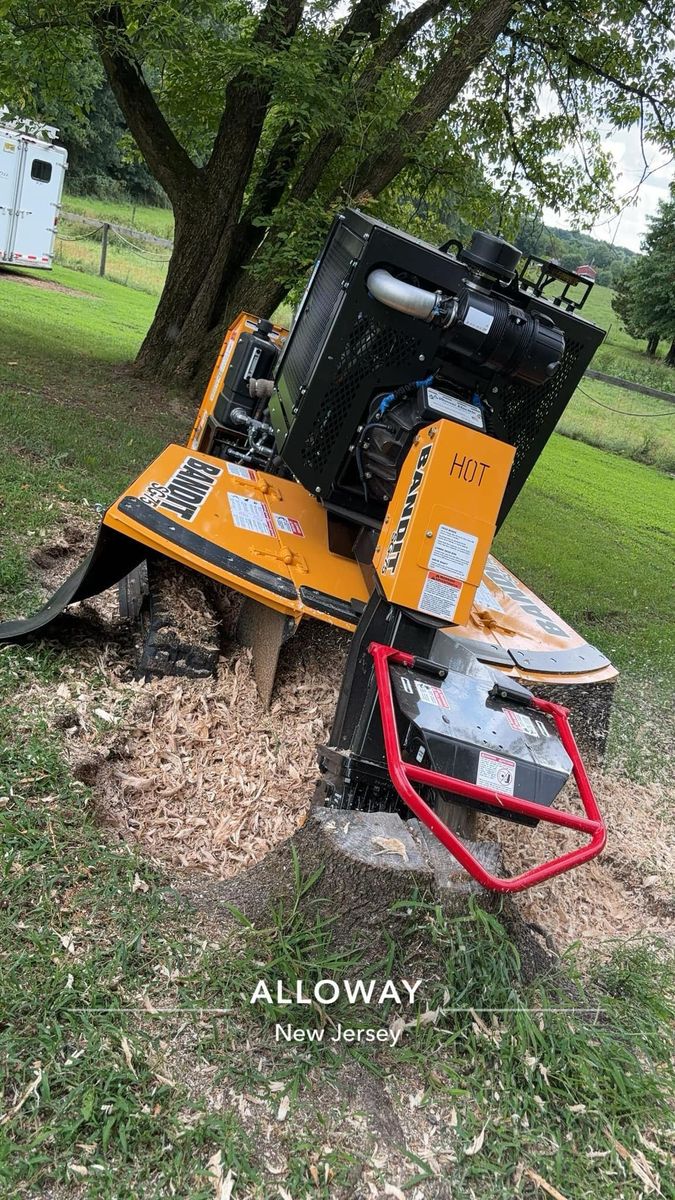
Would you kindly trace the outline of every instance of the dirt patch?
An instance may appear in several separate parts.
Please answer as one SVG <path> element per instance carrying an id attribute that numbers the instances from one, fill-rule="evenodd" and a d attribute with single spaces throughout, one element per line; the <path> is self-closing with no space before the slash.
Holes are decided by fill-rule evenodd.
<path id="1" fill-rule="evenodd" d="M 116 594 L 112 591 L 77 607 L 63 679 L 54 691 L 35 686 L 26 701 L 51 716 L 64 733 L 66 749 L 77 778 L 92 787 L 99 816 L 118 835 L 173 868 L 197 869 L 225 879 L 253 864 L 305 822 L 317 774 L 316 745 L 327 739 L 348 645 L 346 634 L 307 620 L 283 650 L 270 709 L 261 704 L 252 675 L 249 653 L 226 636 L 216 678 L 189 680 L 164 677 L 143 682 L 134 677 L 133 639 L 118 617 Z M 675 942 L 675 848 L 672 837 L 672 792 L 596 771 L 592 780 L 609 829 L 608 848 L 598 860 L 520 896 L 519 905 L 526 919 L 544 927 L 561 949 L 578 940 L 588 947 L 610 938 L 658 935 Z M 574 833 L 542 825 L 535 829 L 483 820 L 483 836 L 501 841 L 507 870 L 512 874 L 580 843 Z M 91 525 L 83 520 L 65 529 L 63 537 L 34 556 L 51 591 L 81 556 L 82 543 L 91 544 Z M 71 544 L 79 539 L 79 551 L 73 555 Z"/>
<path id="2" fill-rule="evenodd" d="M 39 570 L 41 586 L 51 594 L 76 567 L 92 546 L 99 517 L 93 509 L 85 516 L 78 510 L 72 512 L 70 506 L 64 506 L 64 521 L 60 536 L 36 548 L 30 556 L 32 564 Z"/>
<path id="3" fill-rule="evenodd" d="M 12 270 L 3 269 L 0 273 L 0 279 L 26 285 L 45 290 L 57 292 L 91 300 L 97 299 L 89 293 L 68 287 L 50 279 L 40 278 L 26 274 L 16 273 Z"/>

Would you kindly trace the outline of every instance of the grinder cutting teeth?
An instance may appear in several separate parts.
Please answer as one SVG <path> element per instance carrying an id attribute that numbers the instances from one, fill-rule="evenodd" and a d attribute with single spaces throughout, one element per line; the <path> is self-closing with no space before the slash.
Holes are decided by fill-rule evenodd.
<path id="1" fill-rule="evenodd" d="M 251 646 L 260 692 L 269 700 L 279 648 L 303 618 L 311 617 L 354 632 L 328 746 L 319 748 L 320 800 L 335 807 L 416 815 L 481 884 L 499 890 L 518 890 L 586 861 L 601 851 L 606 833 L 559 696 L 590 696 L 596 749 L 601 749 L 615 671 L 600 651 L 589 645 L 490 555 L 491 545 L 604 334 L 576 313 L 592 285 L 550 263 L 540 263 L 538 280 L 515 274 L 521 252 L 501 239 L 478 233 L 455 257 L 350 209 L 335 220 L 290 331 L 245 313 L 229 329 L 186 446 L 170 445 L 105 513 L 92 555 L 34 617 L 0 624 L 0 642 L 42 633 L 65 607 L 123 580 L 125 597 L 139 596 L 142 565 L 167 557 L 243 595 L 240 634 Z M 586 844 L 511 879 L 494 878 L 472 854 L 465 839 L 475 810 L 531 826 L 542 820 L 577 831 Z M 554 802 L 573 773 L 585 816 L 564 812 Z M 555 280 L 562 286 L 552 303 L 542 292 Z M 585 291 L 580 303 L 570 298 L 575 286 Z"/>

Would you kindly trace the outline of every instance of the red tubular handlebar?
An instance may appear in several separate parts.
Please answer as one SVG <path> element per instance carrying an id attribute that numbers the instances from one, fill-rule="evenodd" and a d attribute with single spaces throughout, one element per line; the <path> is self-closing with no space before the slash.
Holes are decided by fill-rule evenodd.
<path id="1" fill-rule="evenodd" d="M 493 790 L 407 762 L 402 759 L 394 708 L 394 701 L 389 665 L 393 663 L 409 667 L 414 667 L 414 655 L 374 642 L 368 647 L 373 660 L 383 731 L 387 765 L 391 779 L 400 797 L 470 874 L 484 887 L 499 892 L 516 892 L 547 880 L 588 861 L 600 853 L 606 842 L 606 830 L 568 721 L 568 709 L 549 701 L 534 697 L 533 706 L 553 717 L 562 743 L 572 762 L 574 777 L 585 813 L 583 817 Z M 470 799 L 535 818 L 589 835 L 590 839 L 585 845 L 567 852 L 511 878 L 501 878 L 487 871 L 462 842 L 445 824 L 412 786 L 412 781 L 443 791 L 450 791 Z"/>

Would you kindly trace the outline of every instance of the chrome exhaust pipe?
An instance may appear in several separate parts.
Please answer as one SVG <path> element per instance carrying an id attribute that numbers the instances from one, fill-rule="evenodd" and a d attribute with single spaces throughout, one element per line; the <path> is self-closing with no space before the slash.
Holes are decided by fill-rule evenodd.
<path id="1" fill-rule="evenodd" d="M 449 299 L 440 292 L 433 292 L 402 281 L 383 268 L 377 268 L 369 274 L 367 280 L 367 288 L 373 297 L 389 308 L 423 320 L 428 323 L 437 320 L 447 323 L 447 311 Z"/>

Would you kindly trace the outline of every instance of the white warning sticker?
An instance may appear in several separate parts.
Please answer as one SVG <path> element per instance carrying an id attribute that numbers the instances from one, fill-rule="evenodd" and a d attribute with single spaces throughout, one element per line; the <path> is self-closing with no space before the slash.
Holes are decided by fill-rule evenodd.
<path id="1" fill-rule="evenodd" d="M 461 592 L 461 582 L 434 571 L 428 571 L 422 590 L 418 606 L 420 610 L 434 616 L 452 621 L 454 617 Z"/>
<path id="2" fill-rule="evenodd" d="M 441 688 L 415 680 L 415 684 L 420 700 L 440 708 L 448 708 L 449 706 L 446 698 Z"/>
<path id="3" fill-rule="evenodd" d="M 510 795 L 514 794 L 516 763 L 512 760 L 481 750 L 479 757 L 479 764 L 476 779 L 477 785 Z"/>
<path id="4" fill-rule="evenodd" d="M 228 472 L 233 476 L 255 482 L 257 477 L 254 469 L 237 464 L 227 462 L 226 464 Z"/>
<path id="5" fill-rule="evenodd" d="M 441 524 L 438 530 L 428 565 L 429 570 L 437 570 L 460 580 L 466 580 L 469 573 L 478 539 L 475 535 L 447 525 Z"/>
<path id="6" fill-rule="evenodd" d="M 232 519 L 235 526 L 242 529 L 272 537 L 276 536 L 270 512 L 266 504 L 259 500 L 241 496 L 236 493 L 227 492 Z"/>
<path id="7" fill-rule="evenodd" d="M 534 720 L 524 713 L 517 712 L 513 710 L 504 709 L 504 713 L 512 727 L 521 732 L 535 737 L 548 736 L 549 732 L 543 722 Z"/>
<path id="8" fill-rule="evenodd" d="M 432 410 L 463 423 L 480 429 L 484 429 L 484 421 L 482 412 L 479 407 L 452 395 L 441 392 L 433 388 L 427 388 L 427 403 Z"/>
<path id="9" fill-rule="evenodd" d="M 472 328 L 480 332 L 485 333 L 489 332 L 495 318 L 490 314 L 473 305 L 469 305 L 464 316 L 463 322 L 465 326 Z"/>
<path id="10" fill-rule="evenodd" d="M 502 612 L 506 611 L 488 587 L 484 581 L 481 582 L 476 590 L 475 599 L 475 606 L 478 608 L 489 609 L 495 611 Z"/>
<path id="11" fill-rule="evenodd" d="M 272 513 L 275 523 L 278 529 L 283 532 L 292 534 L 299 537 L 305 537 L 304 532 L 300 523 L 297 519 L 289 517 L 283 514 Z"/>

